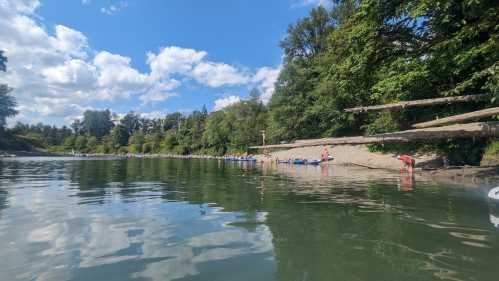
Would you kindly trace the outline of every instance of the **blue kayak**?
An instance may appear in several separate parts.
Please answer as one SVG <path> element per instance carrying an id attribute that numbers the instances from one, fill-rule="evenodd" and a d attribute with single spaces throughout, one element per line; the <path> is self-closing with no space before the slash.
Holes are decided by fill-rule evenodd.
<path id="1" fill-rule="evenodd" d="M 304 165 L 308 162 L 306 160 L 300 159 L 295 159 L 293 162 L 293 164 L 298 165 Z"/>
<path id="2" fill-rule="evenodd" d="M 306 162 L 308 163 L 306 164 L 313 165 L 318 165 L 323 161 L 319 160 L 311 160 Z"/>

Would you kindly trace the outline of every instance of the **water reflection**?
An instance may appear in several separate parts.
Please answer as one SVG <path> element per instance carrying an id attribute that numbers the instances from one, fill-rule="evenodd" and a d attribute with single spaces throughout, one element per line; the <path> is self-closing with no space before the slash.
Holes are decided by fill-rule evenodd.
<path id="1" fill-rule="evenodd" d="M 334 167 L 258 166 L 216 161 L 142 159 L 85 161 L 22 159 L 0 163 L 0 249 L 9 259 L 0 259 L 0 280 L 306 280 L 496 280 L 499 244 L 498 233 L 491 224 L 493 214 L 480 189 L 449 188 L 418 178 L 405 178 L 395 174 L 363 169 Z"/>

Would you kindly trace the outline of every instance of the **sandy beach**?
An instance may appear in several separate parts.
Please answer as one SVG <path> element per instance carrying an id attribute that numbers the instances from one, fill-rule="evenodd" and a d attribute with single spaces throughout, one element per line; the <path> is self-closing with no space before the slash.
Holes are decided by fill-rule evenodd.
<path id="1" fill-rule="evenodd" d="M 400 160 L 396 159 L 397 154 L 370 152 L 366 146 L 360 145 L 351 146 L 345 145 L 341 146 L 327 146 L 330 155 L 334 157 L 334 159 L 327 163 L 333 165 L 355 165 L 378 169 L 398 170 L 403 166 Z M 302 158 L 310 160 L 315 159 L 319 159 L 324 146 L 317 146 L 315 147 L 304 147 L 272 152 L 266 155 L 258 155 L 257 158 L 263 162 L 288 159 Z M 418 154 L 414 155 L 410 155 L 416 160 L 416 167 L 437 167 L 441 165 L 441 160 L 436 154 Z"/>

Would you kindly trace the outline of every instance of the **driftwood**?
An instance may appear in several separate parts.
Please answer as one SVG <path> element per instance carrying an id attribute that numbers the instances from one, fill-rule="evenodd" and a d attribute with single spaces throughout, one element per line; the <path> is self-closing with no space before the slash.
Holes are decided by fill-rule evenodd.
<path id="1" fill-rule="evenodd" d="M 488 117 L 499 114 L 499 106 L 494 108 L 490 108 L 463 114 L 451 116 L 439 119 L 432 121 L 414 124 L 412 127 L 417 128 L 425 128 L 438 126 L 445 125 L 453 123 L 457 123 L 465 121 L 479 119 L 479 118 Z"/>
<path id="2" fill-rule="evenodd" d="M 487 94 L 478 94 L 476 95 L 470 95 L 449 97 L 429 99 L 406 101 L 388 104 L 382 105 L 369 106 L 361 107 L 349 108 L 345 109 L 345 112 L 353 112 L 353 113 L 369 111 L 392 110 L 399 110 L 403 109 L 407 107 L 413 107 L 434 105 L 456 103 L 473 101 L 482 100 L 491 96 Z"/>
<path id="3" fill-rule="evenodd" d="M 366 136 L 334 138 L 327 138 L 306 140 L 285 144 L 281 144 L 250 147 L 254 149 L 281 148 L 291 148 L 326 145 L 354 145 L 380 143 L 395 143 L 426 140 L 433 140 L 453 138 L 470 138 L 493 137 L 499 137 L 499 122 L 478 122 L 476 123 L 462 124 L 439 127 L 434 128 L 418 129 Z"/>

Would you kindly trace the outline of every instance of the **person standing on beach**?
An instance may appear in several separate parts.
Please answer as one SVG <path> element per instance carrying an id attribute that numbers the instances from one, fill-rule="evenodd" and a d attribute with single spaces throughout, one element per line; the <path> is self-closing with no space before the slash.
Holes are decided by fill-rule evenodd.
<path id="1" fill-rule="evenodd" d="M 321 154 L 321 159 L 323 162 L 327 162 L 329 159 L 329 153 L 327 147 L 324 147 Z"/>

